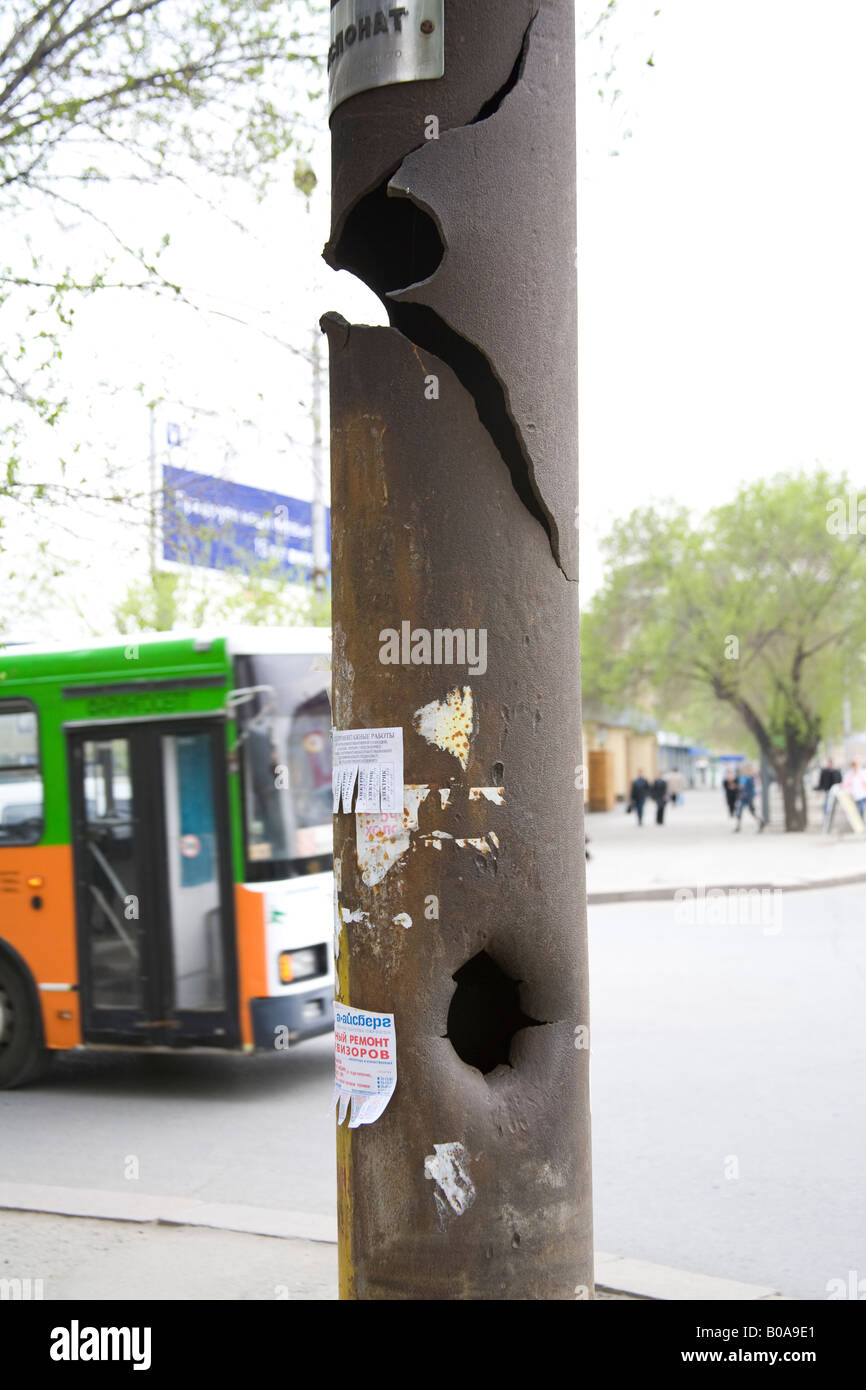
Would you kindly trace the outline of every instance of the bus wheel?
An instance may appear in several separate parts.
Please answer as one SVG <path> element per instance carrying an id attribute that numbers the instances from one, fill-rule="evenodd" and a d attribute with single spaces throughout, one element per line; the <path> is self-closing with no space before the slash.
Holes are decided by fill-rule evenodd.
<path id="1" fill-rule="evenodd" d="M 15 1087 L 36 1079 L 50 1060 L 51 1052 L 42 1045 L 39 1024 L 30 992 L 20 974 L 4 962 L 0 960 L 0 1089 Z"/>

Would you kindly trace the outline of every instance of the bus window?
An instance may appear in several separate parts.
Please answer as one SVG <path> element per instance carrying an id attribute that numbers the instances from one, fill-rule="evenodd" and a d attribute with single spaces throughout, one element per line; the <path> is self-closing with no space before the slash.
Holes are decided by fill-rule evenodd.
<path id="1" fill-rule="evenodd" d="M 235 704 L 242 777 L 247 881 L 259 882 L 332 869 L 332 849 L 330 707 L 321 672 L 313 671 L 311 657 L 266 654 L 237 657 L 236 677 L 242 696 Z"/>
<path id="2" fill-rule="evenodd" d="M 38 843 L 43 831 L 43 783 L 39 760 L 37 717 L 34 708 L 25 700 L 0 701 L 0 845 L 20 845 Z"/>

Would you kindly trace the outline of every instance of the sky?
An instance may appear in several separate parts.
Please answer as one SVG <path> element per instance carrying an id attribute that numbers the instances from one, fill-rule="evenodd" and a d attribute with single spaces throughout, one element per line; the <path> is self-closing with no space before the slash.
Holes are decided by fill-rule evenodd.
<path id="1" fill-rule="evenodd" d="M 866 6 L 852 0 L 817 5 L 810 0 L 669 0 L 642 28 L 642 46 L 632 43 L 627 23 L 642 7 L 628 1 L 621 7 L 624 102 L 632 106 L 622 127 L 633 132 L 613 156 L 604 152 L 604 118 L 593 102 L 590 82 L 580 82 L 579 272 L 581 507 L 584 599 L 600 584 L 603 571 L 597 541 L 634 511 L 668 495 L 699 511 L 728 499 L 742 482 L 818 464 L 863 479 L 866 360 L 866 207 L 862 175 L 866 101 L 860 61 L 866 48 Z"/>
<path id="2" fill-rule="evenodd" d="M 600 0 L 577 3 L 579 381 L 582 599 L 586 602 L 603 581 L 602 538 L 633 513 L 669 496 L 699 512 L 729 499 L 742 482 L 819 464 L 862 477 L 866 364 L 866 202 L 862 189 L 862 134 L 866 126 L 866 89 L 860 72 L 866 44 L 866 9 L 861 0 L 667 0 L 621 0 L 608 22 L 596 28 Z M 48 473 L 78 443 L 82 469 L 98 470 L 106 457 L 145 490 L 149 474 L 150 420 L 145 401 L 156 401 L 156 458 L 306 498 L 311 497 L 310 347 L 316 321 L 329 308 L 356 322 L 384 323 L 384 310 L 366 286 L 328 269 L 319 255 L 328 231 L 328 144 L 323 112 L 322 129 L 309 156 L 321 180 L 309 204 L 285 177 L 259 206 L 244 189 L 111 189 L 100 193 L 99 213 L 140 241 L 172 231 L 163 264 L 197 308 L 123 291 L 95 297 L 81 306 L 63 362 L 73 404 L 62 428 L 33 434 L 31 458 Z M 62 540 L 70 565 L 84 566 L 75 589 L 91 626 L 110 626 L 111 602 L 145 564 L 144 534 L 117 528 L 107 511 L 77 509 Z M 168 449 L 168 423 L 182 425 L 184 449 Z M 67 630 L 70 615 L 56 611 L 44 621 Z M 66 232 L 65 255 L 89 233 Z"/>

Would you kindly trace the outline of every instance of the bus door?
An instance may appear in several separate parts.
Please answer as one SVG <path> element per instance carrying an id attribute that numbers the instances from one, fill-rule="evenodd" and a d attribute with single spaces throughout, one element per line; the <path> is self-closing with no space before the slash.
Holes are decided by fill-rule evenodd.
<path id="1" fill-rule="evenodd" d="M 68 733 L 83 1031 L 84 1041 L 169 1046 L 235 1046 L 240 1042 L 224 723 L 201 720 L 79 727 Z"/>

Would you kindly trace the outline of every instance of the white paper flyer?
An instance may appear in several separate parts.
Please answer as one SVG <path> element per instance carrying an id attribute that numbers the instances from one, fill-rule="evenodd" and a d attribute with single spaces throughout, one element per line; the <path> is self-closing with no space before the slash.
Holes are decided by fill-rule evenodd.
<path id="1" fill-rule="evenodd" d="M 332 1107 L 339 1102 L 338 1124 L 342 1124 L 351 1101 L 350 1128 L 375 1122 L 382 1114 L 394 1091 L 397 1076 L 394 1014 L 369 1012 L 335 1002 L 335 1083 Z"/>
<path id="2" fill-rule="evenodd" d="M 336 815 L 341 808 L 346 813 L 351 812 L 356 780 L 357 790 L 356 811 L 366 813 L 403 813 L 403 732 L 401 728 L 378 728 L 363 730 L 333 730 L 333 762 L 332 767 L 333 811 Z"/>

